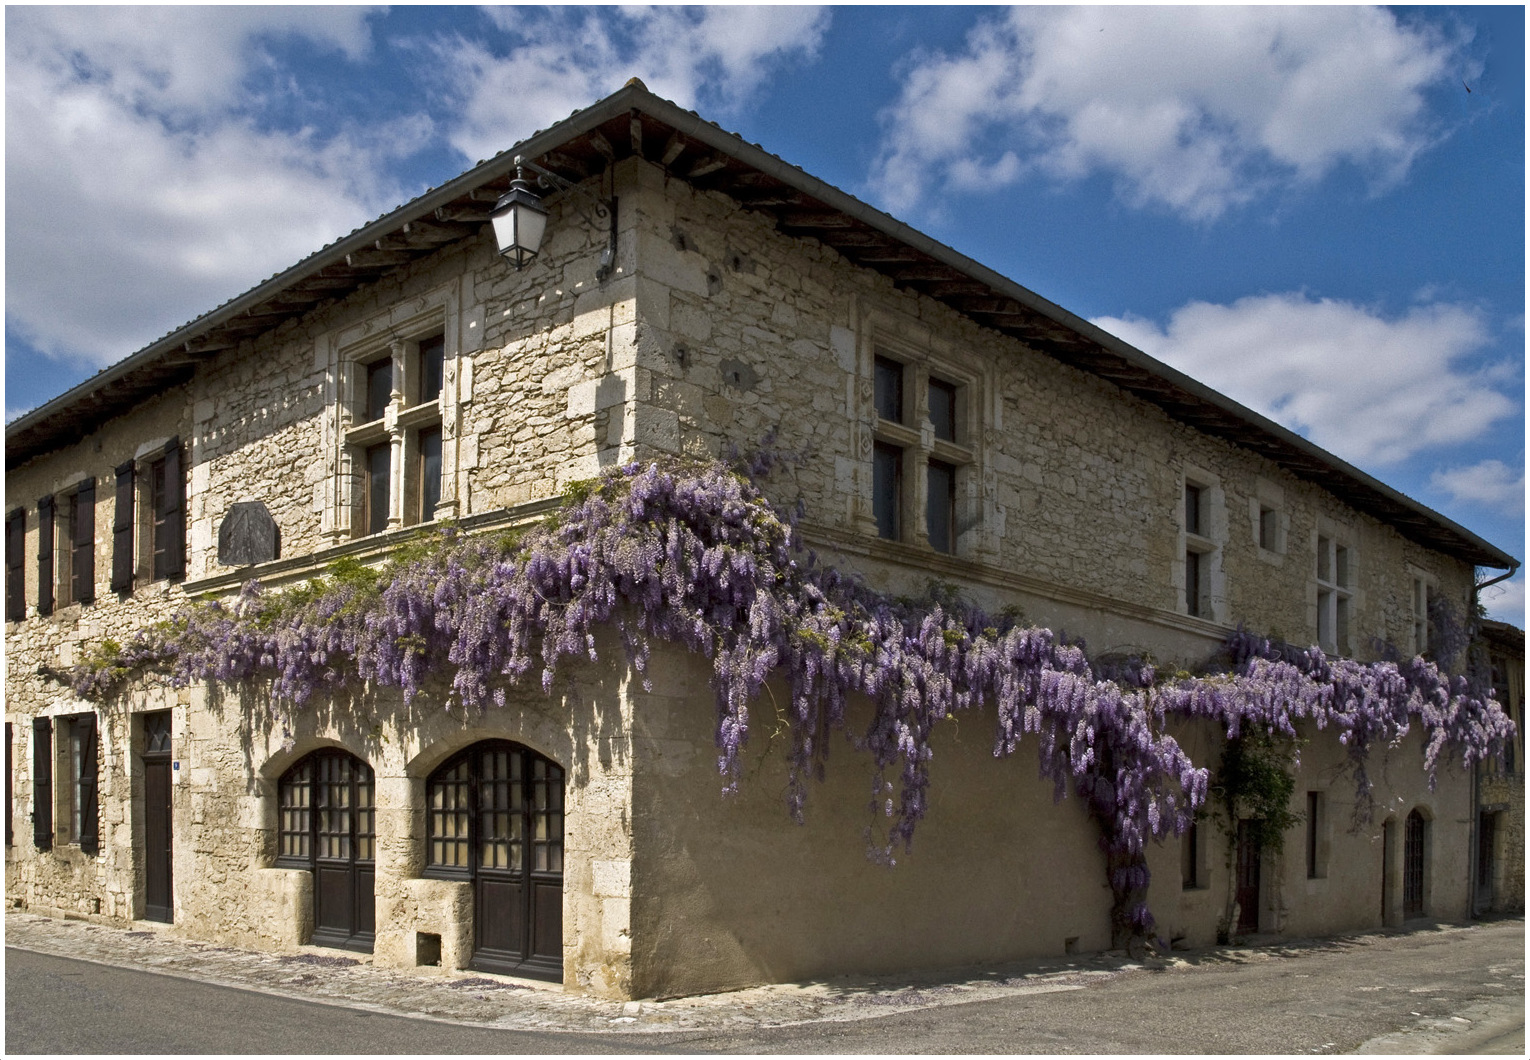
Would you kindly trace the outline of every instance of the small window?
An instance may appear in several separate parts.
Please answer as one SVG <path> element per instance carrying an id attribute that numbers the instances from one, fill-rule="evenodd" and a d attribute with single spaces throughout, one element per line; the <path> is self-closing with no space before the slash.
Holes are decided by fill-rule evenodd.
<path id="1" fill-rule="evenodd" d="M 1186 533 L 1203 536 L 1203 487 L 1186 482 L 1184 494 L 1185 524 Z"/>
<path id="2" fill-rule="evenodd" d="M 935 550 L 949 554 L 955 551 L 955 495 L 956 468 L 949 464 L 933 460 L 928 463 L 927 531 L 929 542 Z"/>
<path id="3" fill-rule="evenodd" d="M 417 377 L 419 381 L 419 391 L 417 405 L 436 401 L 443 389 L 444 349 L 444 334 L 419 341 L 417 352 Z"/>
<path id="4" fill-rule="evenodd" d="M 1307 796 L 1306 837 L 1306 874 L 1308 879 L 1317 879 L 1326 876 L 1321 838 L 1326 825 L 1322 793 L 1317 791 L 1308 791 Z"/>
<path id="5" fill-rule="evenodd" d="M 8 848 L 14 845 L 13 826 L 13 736 L 11 723 L 4 723 L 4 735 L 5 801 L 4 805 L 5 817 L 5 843 Z"/>
<path id="6" fill-rule="evenodd" d="M 1429 618 L 1428 613 L 1430 597 L 1430 586 L 1426 579 L 1416 576 L 1413 580 L 1413 638 L 1415 655 L 1424 655 L 1429 649 Z"/>
<path id="7" fill-rule="evenodd" d="M 391 400 L 393 385 L 393 366 L 391 358 L 385 358 L 366 366 L 366 380 L 365 403 L 363 414 L 364 423 L 381 419 Z"/>
<path id="8" fill-rule="evenodd" d="M 878 356 L 875 361 L 875 405 L 878 418 L 894 423 L 903 423 L 904 396 L 903 391 L 904 371 L 903 364 Z"/>
<path id="9" fill-rule="evenodd" d="M 931 378 L 929 382 L 929 412 L 936 439 L 956 442 L 957 396 L 957 385 Z"/>
<path id="10" fill-rule="evenodd" d="M 890 540 L 901 540 L 902 450 L 895 446 L 879 443 L 874 446 L 873 471 L 873 510 L 879 537 Z"/>
<path id="11" fill-rule="evenodd" d="M 97 763 L 96 715 L 87 714 L 58 718 L 58 762 L 55 773 L 59 778 L 56 810 L 57 834 L 56 841 L 61 844 L 76 844 L 86 853 L 97 853 L 99 848 L 98 836 Z"/>
<path id="12" fill-rule="evenodd" d="M 1186 613 L 1191 616 L 1201 617 L 1205 614 L 1204 587 L 1203 554 L 1193 550 L 1187 550 L 1185 556 L 1185 587 Z"/>
<path id="13" fill-rule="evenodd" d="M 1272 552 L 1278 551 L 1279 513 L 1277 509 L 1264 505 L 1260 505 L 1258 530 L 1259 538 L 1259 547 Z"/>
<path id="14" fill-rule="evenodd" d="M 418 434 L 418 484 L 420 501 L 417 516 L 419 522 L 429 522 L 435 518 L 435 512 L 441 498 L 441 481 L 442 431 L 440 427 L 421 430 Z"/>
<path id="15" fill-rule="evenodd" d="M 1201 855 L 1198 823 L 1193 821 L 1181 839 L 1182 890 L 1196 889 L 1204 885 L 1201 875 L 1200 866 Z"/>
<path id="16" fill-rule="evenodd" d="M 1317 594 L 1317 630 L 1319 646 L 1326 652 L 1344 653 L 1349 650 L 1350 636 L 1352 561 L 1351 549 L 1328 536 L 1319 534 L 1316 570 Z"/>
<path id="17" fill-rule="evenodd" d="M 384 532 L 388 528 L 392 443 L 385 442 L 368 448 L 365 452 L 366 475 L 364 524 L 368 535 Z"/>

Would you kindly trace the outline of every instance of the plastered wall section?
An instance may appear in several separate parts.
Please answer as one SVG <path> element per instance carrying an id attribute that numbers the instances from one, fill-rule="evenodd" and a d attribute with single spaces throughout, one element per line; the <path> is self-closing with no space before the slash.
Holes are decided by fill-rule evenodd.
<path id="1" fill-rule="evenodd" d="M 1076 798 L 1054 805 L 1052 784 L 1038 779 L 1033 744 L 1010 760 L 993 759 L 993 716 L 980 713 L 942 722 L 935 738 L 928 814 L 917 828 L 912 851 L 896 850 L 894 866 L 869 860 L 867 828 L 885 844 L 884 802 L 896 793 L 876 785 L 868 755 L 856 752 L 842 734 L 833 734 L 825 781 L 809 781 L 804 822 L 794 824 L 785 805 L 787 733 L 772 705 L 789 702 L 784 685 L 761 697 L 751 712 L 751 732 L 735 794 L 724 794 L 712 736 L 716 725 L 707 661 L 665 646 L 654 653 L 652 692 L 634 688 L 633 877 L 633 965 L 636 996 L 667 996 L 834 975 L 939 967 L 1108 949 L 1110 897 L 1096 831 Z M 865 731 L 871 706 L 861 701 L 849 711 L 848 731 Z"/>
<path id="2" fill-rule="evenodd" d="M 1198 661 L 1237 622 L 1302 643 L 1317 641 L 1317 548 L 1320 535 L 1349 548 L 1352 622 L 1346 652 L 1369 658 L 1381 640 L 1411 651 L 1412 576 L 1422 572 L 1461 614 L 1469 602 L 1471 567 L 1421 547 L 1250 452 L 1198 433 L 1095 376 L 1073 369 L 849 262 L 815 241 L 783 234 L 769 218 L 635 161 L 625 164 L 624 215 L 635 219 L 639 263 L 637 369 L 660 409 L 656 433 L 677 429 L 680 449 L 701 456 L 754 445 L 774 430 L 779 448 L 807 455 L 805 466 L 785 469 L 769 486 L 780 501 L 805 501 L 807 529 L 839 561 L 869 570 L 895 588 L 922 588 L 931 576 L 967 584 L 984 602 L 1021 605 L 1030 619 L 1085 634 L 1100 650 L 1146 648 L 1167 657 Z M 871 517 L 871 446 L 882 435 L 873 409 L 872 362 L 879 352 L 904 361 L 909 410 L 902 438 L 918 437 L 905 452 L 904 541 L 879 541 Z M 923 453 L 941 454 L 920 401 L 927 377 L 960 383 L 956 556 L 939 555 L 924 541 L 919 500 Z M 1208 590 L 1204 619 L 1184 614 L 1185 481 L 1204 487 Z M 1259 540 L 1260 506 L 1276 510 L 1279 530 L 1267 549 Z"/>
<path id="3" fill-rule="evenodd" d="M 1289 809 L 1298 818 L 1278 851 L 1264 850 L 1259 869 L 1258 933 L 1313 937 L 1403 925 L 1403 826 L 1409 813 L 1417 809 L 1425 820 L 1423 916 L 1447 921 L 1468 918 L 1471 777 L 1458 761 L 1442 760 L 1432 792 L 1424 768 L 1422 739 L 1415 731 L 1395 747 L 1374 748 L 1365 766 L 1374 787 L 1368 797 L 1359 799 L 1354 769 L 1343 746 L 1306 724 L 1300 726 L 1295 785 Z M 1154 843 L 1147 852 L 1151 881 L 1147 900 L 1156 918 L 1155 934 L 1167 943 L 1191 947 L 1213 946 L 1221 935 L 1236 935 L 1233 832 L 1226 809 L 1213 798 L 1198 824 L 1198 864 L 1190 887 L 1185 839 L 1177 837 Z M 1174 725 L 1173 734 L 1198 765 L 1216 771 L 1223 739 L 1203 723 Z M 1319 794 L 1317 821 L 1308 821 L 1309 792 Z M 1309 836 L 1316 839 L 1313 862 L 1309 865 Z"/>

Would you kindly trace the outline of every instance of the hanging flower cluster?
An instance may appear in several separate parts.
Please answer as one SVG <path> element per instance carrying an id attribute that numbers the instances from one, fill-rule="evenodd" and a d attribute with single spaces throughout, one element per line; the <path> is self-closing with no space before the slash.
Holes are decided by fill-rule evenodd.
<path id="1" fill-rule="evenodd" d="M 921 603 L 895 599 L 816 561 L 797 541 L 794 520 L 773 507 L 754 480 L 717 463 L 689 466 L 629 465 L 573 492 L 557 516 L 517 538 L 469 537 L 448 529 L 403 547 L 380 572 L 351 561 L 301 589 L 269 593 L 252 580 L 232 603 L 199 603 L 123 645 L 107 644 L 68 675 L 76 693 L 99 699 L 136 672 L 157 671 L 174 683 L 268 681 L 275 697 L 295 709 L 339 686 L 397 687 L 409 703 L 433 680 L 450 680 L 449 704 L 477 710 L 504 703 L 505 690 L 538 669 L 543 691 L 551 691 L 560 662 L 575 657 L 597 659 L 596 631 L 606 625 L 619 631 L 632 664 L 645 679 L 654 639 L 686 647 L 712 661 L 718 764 L 726 789 L 737 783 L 753 705 L 767 680 L 778 675 L 788 686 L 789 812 L 801 819 L 810 777 L 823 778 L 830 735 L 847 730 L 849 699 L 860 694 L 872 704 L 870 724 L 850 737 L 876 763 L 872 808 L 889 823 L 873 851 L 890 862 L 927 811 L 934 726 L 950 715 L 990 705 L 996 712 L 995 756 L 1009 756 L 1029 737 L 1059 800 L 1073 787 L 1100 826 L 1119 930 L 1148 931 L 1146 843 L 1185 830 L 1206 798 L 1208 779 L 1166 730 L 1169 718 L 1207 718 L 1234 739 L 1246 725 L 1293 735 L 1299 721 L 1336 729 L 1352 758 L 1360 791 L 1369 792 L 1364 760 L 1373 748 L 1395 745 L 1415 722 L 1425 730 L 1425 767 L 1431 779 L 1449 748 L 1468 766 L 1498 753 L 1513 728 L 1496 703 L 1422 660 L 1362 664 L 1271 643 L 1241 631 L 1230 639 L 1222 672 L 1161 680 L 1147 662 L 1104 668 L 1050 631 L 983 614 L 945 592 Z"/>

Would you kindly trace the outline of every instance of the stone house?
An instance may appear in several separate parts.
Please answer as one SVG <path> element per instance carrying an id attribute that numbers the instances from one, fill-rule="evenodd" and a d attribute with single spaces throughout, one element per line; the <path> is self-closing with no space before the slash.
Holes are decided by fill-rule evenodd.
<path id="1" fill-rule="evenodd" d="M 692 114 L 631 85 L 327 247 L 7 426 L 6 891 L 11 907 L 118 924 L 148 920 L 218 943 L 289 951 L 309 942 L 371 951 L 386 966 L 437 965 L 539 977 L 610 997 L 670 995 L 821 975 L 949 965 L 1108 948 L 1110 899 L 1096 834 L 1077 798 L 1053 804 L 1051 785 L 993 755 L 993 733 L 968 724 L 941 733 L 938 784 L 916 849 L 891 870 L 865 859 L 865 765 L 850 758 L 813 789 L 805 823 L 795 827 L 780 806 L 786 768 L 757 735 L 738 795 L 719 795 L 709 661 L 659 645 L 645 689 L 612 641 L 552 689 L 512 687 L 502 708 L 466 714 L 380 692 L 283 715 L 254 691 L 138 682 L 109 705 L 79 700 L 56 677 L 99 644 L 171 615 L 188 597 L 231 596 L 246 579 L 295 586 L 342 558 L 376 562 L 424 526 L 450 518 L 471 533 L 531 524 L 555 506 L 565 486 L 637 458 L 715 455 L 766 436 L 808 457 L 782 490 L 805 503 L 804 537 L 824 556 L 893 592 L 920 592 L 933 579 L 1101 648 L 1194 663 L 1213 654 L 1236 623 L 1363 657 L 1382 642 L 1425 651 L 1431 599 L 1469 612 L 1477 567 L 1512 569 L 1518 561 L 1458 525 L 1011 281 Z M 1150 850 L 1152 900 L 1163 937 L 1210 945 L 1233 892 L 1245 931 L 1316 934 L 1469 913 L 1473 782 L 1459 767 L 1426 786 L 1415 734 L 1378 769 L 1374 822 L 1350 826 L 1342 749 L 1317 734 L 1303 753 L 1293 808 L 1305 815 L 1303 842 L 1239 859 L 1208 827 Z M 516 173 L 516 156 L 557 175 L 542 252 L 519 271 L 497 253 L 489 212 Z M 1182 735 L 1197 762 L 1215 765 L 1221 737 L 1192 727 Z"/>
<path id="2" fill-rule="evenodd" d="M 1524 631 L 1504 622 L 1482 621 L 1479 635 L 1487 654 L 1493 683 L 1505 710 L 1520 729 L 1514 741 L 1508 745 L 1502 761 L 1478 765 L 1477 878 L 1475 912 L 1524 912 L 1525 833 L 1524 828 Z"/>

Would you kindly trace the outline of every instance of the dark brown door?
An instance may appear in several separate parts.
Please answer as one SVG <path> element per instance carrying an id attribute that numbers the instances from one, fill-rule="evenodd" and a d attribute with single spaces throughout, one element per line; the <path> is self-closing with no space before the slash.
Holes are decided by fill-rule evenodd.
<path id="1" fill-rule="evenodd" d="M 172 831 L 171 786 L 172 764 L 170 737 L 170 711 L 144 714 L 145 752 L 143 756 L 144 772 L 144 846 L 145 919 L 167 923 L 173 920 Z"/>
<path id="2" fill-rule="evenodd" d="M 1494 885 L 1497 813 L 1490 812 L 1480 814 L 1479 821 L 1477 871 L 1477 899 L 1479 907 L 1484 909 L 1492 905 Z"/>
<path id="3" fill-rule="evenodd" d="M 428 875 L 472 878 L 474 899 L 475 948 L 470 966 L 476 970 L 562 980 L 563 770 L 536 752 L 505 741 L 489 741 L 474 746 L 438 769 L 428 783 Z"/>
<path id="4" fill-rule="evenodd" d="M 1236 879 L 1237 899 L 1240 909 L 1237 931 L 1241 933 L 1255 933 L 1258 929 L 1260 858 L 1260 847 L 1252 827 L 1254 822 L 1250 820 L 1240 820 L 1238 829 Z"/>
<path id="5" fill-rule="evenodd" d="M 1404 843 L 1404 876 L 1403 901 L 1405 919 L 1424 915 L 1425 822 L 1419 811 L 1413 810 L 1406 820 Z"/>
<path id="6" fill-rule="evenodd" d="M 284 775 L 279 786 L 280 812 L 278 865 L 306 868 L 313 872 L 313 944 L 370 952 L 375 942 L 375 785 L 373 771 L 366 763 L 344 751 L 330 748 L 305 757 Z"/>

